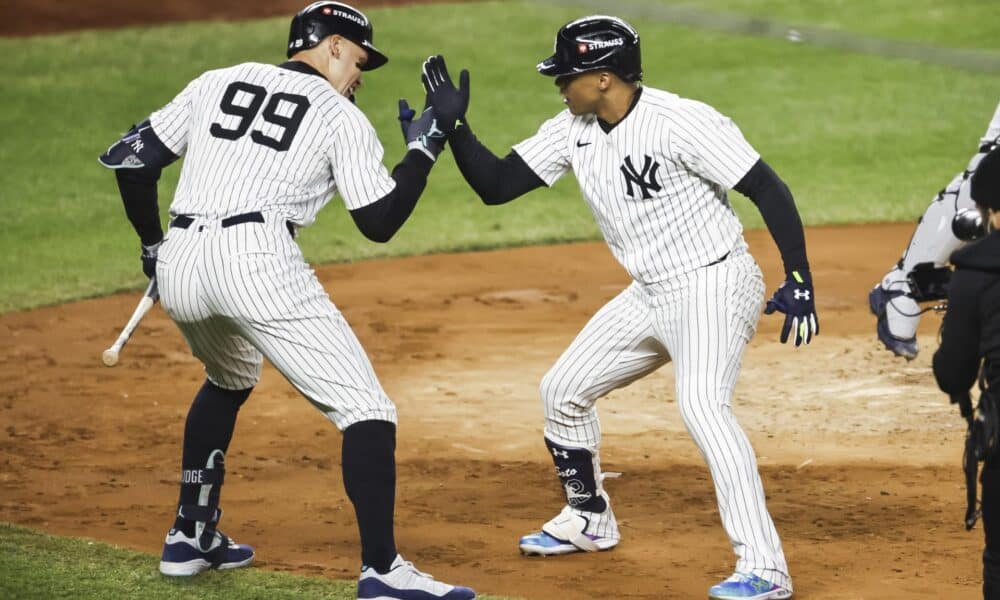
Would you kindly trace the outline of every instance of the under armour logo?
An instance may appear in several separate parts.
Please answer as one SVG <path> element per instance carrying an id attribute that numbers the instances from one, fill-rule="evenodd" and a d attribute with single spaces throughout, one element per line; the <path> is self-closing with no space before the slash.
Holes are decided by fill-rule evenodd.
<path id="1" fill-rule="evenodd" d="M 795 289 L 793 293 L 794 299 L 798 300 L 802 300 L 809 301 L 810 299 L 810 294 L 809 290 L 805 290 Z"/>
<path id="2" fill-rule="evenodd" d="M 559 458 L 568 459 L 568 452 L 564 450 L 561 450 L 557 448 L 551 448 L 552 453 L 555 457 Z"/>
<path id="3" fill-rule="evenodd" d="M 656 180 L 656 172 L 660 165 L 654 161 L 650 156 L 644 154 L 644 163 L 641 172 L 637 171 L 629 155 L 624 159 L 624 163 L 620 168 L 626 180 L 628 196 L 635 198 L 633 184 L 637 185 L 641 188 L 642 198 L 647 200 L 652 198 L 651 190 L 657 192 L 661 191 L 662 187 Z"/>

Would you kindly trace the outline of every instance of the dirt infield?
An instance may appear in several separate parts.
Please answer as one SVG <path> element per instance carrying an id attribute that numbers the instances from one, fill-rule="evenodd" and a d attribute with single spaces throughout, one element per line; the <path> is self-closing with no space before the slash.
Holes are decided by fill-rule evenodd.
<path id="1" fill-rule="evenodd" d="M 550 517 L 562 501 L 541 437 L 541 410 L 536 387 L 542 375 L 592 313 L 626 284 L 626 277 L 601 242 L 467 254 L 440 255 L 322 267 L 319 276 L 358 334 L 400 411 L 398 529 L 399 547 L 423 569 L 487 592 L 538 598 L 696 598 L 731 569 L 734 560 L 719 522 L 709 476 L 676 411 L 671 366 L 601 401 L 604 469 L 623 473 L 608 483 L 625 537 L 618 549 L 597 555 L 528 560 L 517 555 L 516 538 Z M 982 534 L 961 529 L 964 498 L 959 464 L 963 429 L 957 413 L 935 389 L 929 369 L 930 350 L 908 365 L 879 349 L 865 303 L 866 290 L 903 246 L 912 227 L 902 226 L 809 229 L 808 234 L 823 330 L 815 345 L 797 350 L 776 343 L 779 318 L 764 316 L 738 384 L 735 410 L 758 451 L 771 511 L 783 538 L 800 599 L 978 598 Z M 159 308 L 152 312 L 114 370 L 100 366 L 100 353 L 113 339 L 138 298 L 130 294 L 0 316 L 3 344 L 0 377 L 3 468 L 0 472 L 0 519 L 61 534 L 85 536 L 157 553 L 173 508 L 184 415 L 203 375 L 177 331 Z M 340 435 L 268 366 L 258 389 L 240 414 L 224 492 L 225 530 L 258 548 L 260 567 L 352 579 L 358 566 L 357 532 L 339 473 Z M 747 235 L 772 287 L 780 280 L 779 258 L 765 231 Z M 925 318 L 922 339 L 931 345 L 938 317 Z"/>

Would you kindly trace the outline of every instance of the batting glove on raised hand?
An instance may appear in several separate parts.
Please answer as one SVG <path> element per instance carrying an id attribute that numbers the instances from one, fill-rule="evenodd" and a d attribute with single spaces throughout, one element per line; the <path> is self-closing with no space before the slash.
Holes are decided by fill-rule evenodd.
<path id="1" fill-rule="evenodd" d="M 440 55 L 429 57 L 423 64 L 421 77 L 427 96 L 427 101 L 434 109 L 439 119 L 441 128 L 446 135 L 450 134 L 464 122 L 465 117 L 469 102 L 469 72 L 464 69 L 460 72 L 459 88 L 456 89 L 449 75 L 444 58 Z"/>
<path id="2" fill-rule="evenodd" d="M 409 107 L 407 100 L 399 99 L 399 119 L 404 140 L 408 148 L 419 150 L 434 161 L 444 148 L 447 136 L 439 129 L 435 112 L 432 106 L 426 107 L 419 118 L 413 121 L 416 111 Z"/>
<path id="3" fill-rule="evenodd" d="M 144 274 L 151 279 L 156 276 L 156 266 L 159 246 L 162 244 L 162 241 L 148 246 L 144 244 L 141 245 L 142 251 L 140 257 Z"/>
<path id="4" fill-rule="evenodd" d="M 808 344 L 814 336 L 819 334 L 819 322 L 816 314 L 814 293 L 810 273 L 806 271 L 792 271 L 766 304 L 765 314 L 771 314 L 777 311 L 785 314 L 785 319 L 780 336 L 781 343 L 787 343 L 790 333 L 794 332 L 794 345 L 797 347 L 804 343 Z"/>

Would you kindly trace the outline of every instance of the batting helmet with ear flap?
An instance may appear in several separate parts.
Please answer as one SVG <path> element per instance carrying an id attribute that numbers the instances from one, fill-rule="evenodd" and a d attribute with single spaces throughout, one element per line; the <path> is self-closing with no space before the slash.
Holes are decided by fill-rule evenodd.
<path id="1" fill-rule="evenodd" d="M 287 51 L 287 57 L 291 57 L 296 53 L 316 46 L 325 38 L 334 34 L 339 35 L 359 45 L 368 52 L 368 60 L 360 70 L 365 71 L 373 70 L 387 63 L 389 59 L 373 45 L 373 28 L 368 18 L 360 11 L 344 3 L 329 1 L 319 1 L 311 4 L 295 15 L 291 21 Z"/>
<path id="2" fill-rule="evenodd" d="M 610 70 L 627 82 L 641 81 L 643 75 L 641 63 L 639 36 L 636 30 L 622 19 L 610 16 L 594 15 L 575 20 L 563 26 L 556 35 L 553 55 L 537 65 L 537 69 L 541 74 L 555 77 L 597 70 Z"/>

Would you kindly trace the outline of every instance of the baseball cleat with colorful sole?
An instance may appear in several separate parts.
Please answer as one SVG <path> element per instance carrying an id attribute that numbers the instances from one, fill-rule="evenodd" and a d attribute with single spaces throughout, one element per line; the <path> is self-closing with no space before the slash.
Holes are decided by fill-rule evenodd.
<path id="1" fill-rule="evenodd" d="M 716 585 L 711 587 L 708 593 L 708 597 L 713 600 L 785 600 L 792 597 L 792 591 L 770 582 L 756 575 L 738 572 Z"/>
<path id="2" fill-rule="evenodd" d="M 558 539 L 544 532 L 538 532 L 522 536 L 519 543 L 520 551 L 527 556 L 546 556 L 567 554 L 585 551 L 568 541 Z M 619 539 L 605 538 L 588 534 L 583 534 L 596 545 L 599 551 L 609 550 L 619 543 Z"/>

